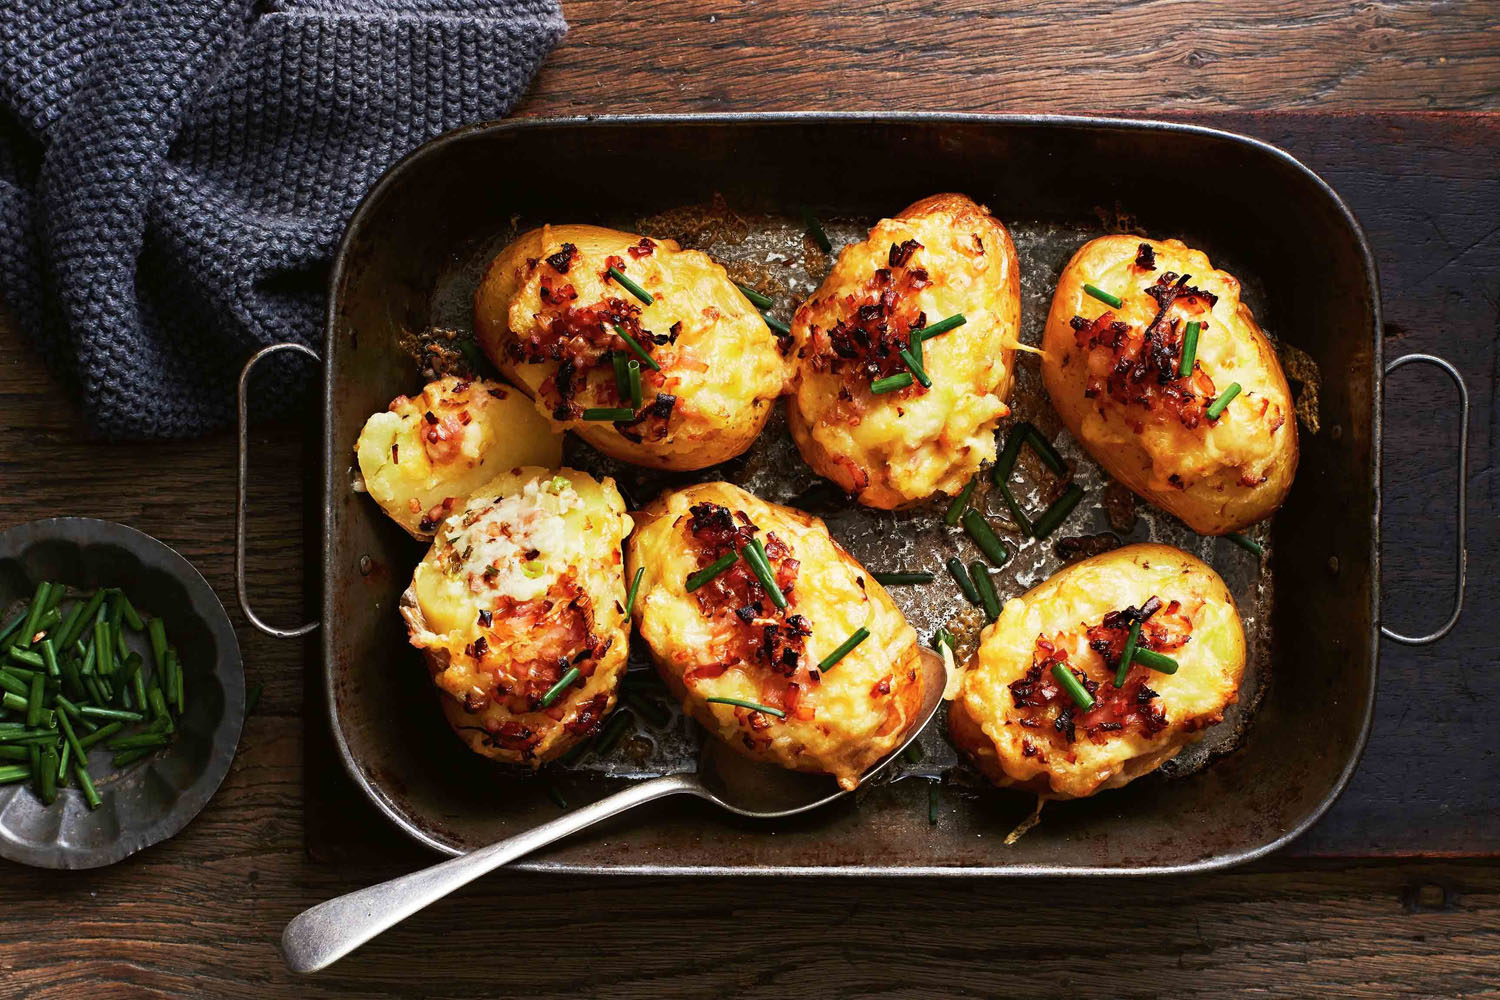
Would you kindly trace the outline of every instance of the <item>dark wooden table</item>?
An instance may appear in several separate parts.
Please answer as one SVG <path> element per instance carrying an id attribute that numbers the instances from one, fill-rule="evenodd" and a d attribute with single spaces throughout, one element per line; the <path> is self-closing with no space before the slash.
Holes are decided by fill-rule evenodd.
<path id="1" fill-rule="evenodd" d="M 1491 627 L 1500 591 L 1488 570 L 1500 557 L 1493 475 L 1500 281 L 1500 114 L 1500 12 L 1493 3 L 1377 3 L 1332 11 L 1298 0 L 1236 4 L 1233 15 L 1190 2 L 1098 3 L 740 3 L 567 3 L 572 29 L 520 113 L 739 111 L 811 108 L 1153 113 L 1237 129 L 1286 146 L 1329 180 L 1355 208 L 1380 259 L 1390 354 L 1429 349 L 1460 364 L 1474 397 L 1468 477 L 1471 501 L 1469 612 L 1448 640 L 1422 651 L 1384 644 L 1376 728 L 1359 775 L 1328 817 L 1287 853 L 1232 872 L 1189 879 L 996 882 L 579 879 L 500 874 L 429 911 L 315 980 L 293 980 L 273 947 L 283 923 L 308 904 L 403 870 L 412 853 L 305 851 L 304 802 L 305 792 L 304 746 L 319 754 L 304 738 L 304 678 L 311 647 L 273 641 L 246 627 L 233 601 L 233 442 L 228 433 L 177 445 L 90 443 L 65 393 L 40 369 L 19 332 L 0 321 L 0 528 L 58 512 L 123 520 L 168 541 L 202 569 L 239 625 L 248 676 L 266 689 L 221 792 L 184 834 L 103 872 L 45 873 L 0 863 L 0 997 L 140 996 L 759 996 L 1206 995 L 1255 990 L 1269 996 L 1477 995 L 1500 987 L 1500 768 L 1490 736 L 1500 699 L 1500 646 Z M 1431 373 L 1404 373 L 1386 396 L 1386 617 L 1412 629 L 1441 620 L 1450 594 L 1455 422 L 1446 415 L 1450 389 Z M 256 429 L 251 578 L 263 615 L 284 622 L 304 615 L 307 516 L 319 429 L 311 405 L 299 418 Z"/>

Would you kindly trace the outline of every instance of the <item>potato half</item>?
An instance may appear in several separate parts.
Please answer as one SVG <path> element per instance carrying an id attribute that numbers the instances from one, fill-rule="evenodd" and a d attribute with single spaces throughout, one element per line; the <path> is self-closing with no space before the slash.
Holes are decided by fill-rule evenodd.
<path id="1" fill-rule="evenodd" d="M 1236 701 L 1245 661 L 1244 634 L 1234 601 L 1216 572 L 1199 560 L 1173 547 L 1140 543 L 1102 554 L 1065 568 L 1029 592 L 1006 603 L 998 620 L 983 631 L 978 649 L 965 666 L 956 698 L 949 707 L 949 734 L 985 776 L 998 786 L 1021 788 L 1052 799 L 1078 798 L 1122 785 L 1159 767 L 1222 718 L 1226 708 Z M 1113 684 L 1132 622 L 1148 613 L 1140 632 L 1139 647 L 1176 659 L 1178 670 L 1168 675 L 1133 662 L 1122 687 Z M 1070 671 L 1094 698 L 1094 708 L 1084 711 L 1062 687 L 1053 671 L 1056 666 Z"/>
<path id="2" fill-rule="evenodd" d="M 821 521 L 802 512 L 763 501 L 731 484 L 718 482 L 667 492 L 637 516 L 639 526 L 627 547 L 627 574 L 646 569 L 632 612 L 665 681 L 690 714 L 715 735 L 750 757 L 796 770 L 832 774 L 844 788 L 854 788 L 867 768 L 901 743 L 920 710 L 926 662 L 917 649 L 917 637 L 882 586 L 834 541 Z M 779 610 L 743 558 L 690 592 L 689 577 L 728 554 L 740 552 L 753 538 L 761 541 L 788 607 Z M 818 665 L 860 628 L 868 629 L 868 637 L 826 670 Z M 783 717 L 751 707 L 709 702 L 711 698 L 732 698 L 785 713 Z"/>
<path id="3" fill-rule="evenodd" d="M 730 459 L 750 447 L 790 376 L 790 340 L 779 340 L 718 264 L 701 252 L 680 250 L 676 243 L 588 225 L 547 226 L 523 234 L 494 258 L 475 295 L 477 340 L 501 370 L 522 385 L 557 430 L 573 430 L 604 454 L 641 465 L 674 470 L 698 469 Z M 642 399 L 639 408 L 619 392 L 612 353 L 641 362 Z M 631 408 L 628 420 L 584 419 L 587 409 Z M 608 274 L 615 267 L 653 298 L 648 305 Z M 652 357 L 650 363 L 638 358 L 626 335 Z"/>
<path id="4" fill-rule="evenodd" d="M 400 604 L 412 644 L 423 651 L 448 721 L 471 750 L 498 760 L 539 765 L 560 755 L 594 731 L 614 704 L 618 682 L 626 664 L 630 625 L 625 615 L 621 544 L 633 526 L 612 479 L 600 483 L 584 472 L 529 467 L 500 474 L 439 525 L 431 550 L 418 566 Z M 544 696 L 576 668 L 576 677 L 550 703 Z"/>
<path id="5" fill-rule="evenodd" d="M 503 471 L 529 465 L 552 467 L 560 464 L 562 440 L 536 412 L 525 395 L 508 386 L 490 380 L 447 377 L 427 385 L 417 397 L 397 396 L 386 411 L 372 415 L 366 422 L 354 449 L 366 491 L 393 520 L 418 539 L 430 539 L 437 526 L 477 489 Z"/>
<path id="6" fill-rule="evenodd" d="M 865 241 L 846 247 L 816 293 L 797 310 L 791 327 L 798 351 L 798 367 L 788 405 L 790 430 L 806 462 L 872 508 L 890 509 L 909 505 L 941 492 L 956 494 L 996 451 L 994 431 L 1006 414 L 1019 321 L 1019 269 L 1015 250 L 1006 228 L 967 196 L 942 193 L 922 200 L 876 225 Z M 913 328 L 933 325 L 961 314 L 964 324 L 919 342 L 920 364 L 932 381 L 878 394 L 873 389 L 878 380 L 910 372 L 899 352 L 910 347 Z"/>
<path id="7" fill-rule="evenodd" d="M 1293 401 L 1274 349 L 1241 299 L 1239 281 L 1212 266 L 1207 256 L 1176 240 L 1146 241 L 1126 235 L 1093 239 L 1076 253 L 1062 273 L 1045 328 L 1043 376 L 1051 401 L 1070 432 L 1112 476 L 1202 534 L 1229 533 L 1266 518 L 1280 506 L 1292 484 L 1299 456 Z M 1188 323 L 1200 323 L 1193 371 L 1179 376 Z M 1240 389 L 1217 418 L 1208 416 L 1210 404 L 1237 384 Z M 1088 293 L 1087 284 L 1122 300 L 1117 308 Z"/>

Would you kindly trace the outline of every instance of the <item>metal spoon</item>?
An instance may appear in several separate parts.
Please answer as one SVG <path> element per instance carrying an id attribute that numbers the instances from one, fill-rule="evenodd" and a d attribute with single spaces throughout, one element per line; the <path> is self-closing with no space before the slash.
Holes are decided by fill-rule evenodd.
<path id="1" fill-rule="evenodd" d="M 300 974 L 319 971 L 423 908 L 502 865 L 645 802 L 676 794 L 693 794 L 740 816 L 765 819 L 788 817 L 813 809 L 848 794 L 830 776 L 791 771 L 745 758 L 715 739 L 708 739 L 701 751 L 696 772 L 663 776 L 634 785 L 535 828 L 460 857 L 315 905 L 294 918 L 283 931 L 282 950 L 288 968 Z M 921 733 L 941 704 L 947 674 L 942 659 L 923 649 L 923 701 L 906 741 L 863 774 L 862 782 L 880 772 Z"/>

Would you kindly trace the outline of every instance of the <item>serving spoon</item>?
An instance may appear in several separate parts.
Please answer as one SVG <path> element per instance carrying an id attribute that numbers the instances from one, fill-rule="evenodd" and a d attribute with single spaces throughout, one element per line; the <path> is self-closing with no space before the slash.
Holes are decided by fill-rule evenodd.
<path id="1" fill-rule="evenodd" d="M 849 794 L 827 775 L 792 771 L 746 758 L 716 739 L 706 739 L 695 772 L 668 775 L 641 782 L 513 837 L 412 873 L 323 902 L 302 912 L 287 925 L 282 936 L 282 950 L 287 966 L 296 973 L 318 972 L 413 914 L 494 869 L 581 830 L 647 802 L 672 795 L 688 793 L 740 816 L 761 819 L 790 817 L 816 808 Z M 941 704 L 948 674 L 944 660 L 924 648 L 922 704 L 904 742 L 861 775 L 861 784 L 885 768 L 919 736 Z"/>

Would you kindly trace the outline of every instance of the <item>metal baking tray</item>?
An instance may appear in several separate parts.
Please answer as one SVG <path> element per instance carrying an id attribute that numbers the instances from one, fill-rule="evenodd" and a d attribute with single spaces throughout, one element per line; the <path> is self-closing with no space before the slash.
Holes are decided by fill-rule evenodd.
<path id="1" fill-rule="evenodd" d="M 1225 575 L 1246 617 L 1252 658 L 1241 704 L 1203 743 L 1160 772 L 1084 801 L 1048 804 L 1035 828 L 1009 846 L 1005 836 L 1033 811 L 1035 799 L 989 788 L 953 753 L 939 719 L 924 737 L 924 761 L 819 812 L 777 824 L 735 820 L 695 801 L 659 802 L 519 863 L 532 870 L 609 873 L 1082 874 L 1190 871 L 1259 857 L 1299 835 L 1330 806 L 1356 765 L 1371 721 L 1378 642 L 1381 314 L 1374 263 L 1356 220 L 1326 183 L 1281 150 L 1239 135 L 1163 122 L 1027 116 L 792 114 L 532 120 L 474 126 L 436 138 L 390 169 L 349 222 L 333 271 L 325 360 L 325 490 L 322 649 L 330 723 L 347 772 L 383 813 L 419 842 L 449 854 L 474 849 L 558 815 L 542 779 L 476 758 L 450 734 L 395 609 L 421 549 L 356 490 L 352 446 L 366 417 L 450 362 L 470 332 L 470 297 L 484 263 L 517 231 L 546 221 L 609 224 L 707 249 L 738 277 L 770 279 L 788 306 L 815 286 L 830 263 L 803 234 L 802 208 L 824 220 L 836 247 L 921 196 L 952 189 L 981 201 L 1013 231 L 1023 274 L 1023 339 L 1035 343 L 1061 265 L 1087 239 L 1113 231 L 1182 238 L 1240 277 L 1257 317 L 1278 342 L 1298 396 L 1302 455 L 1298 479 L 1283 510 L 1258 531 L 1270 554 L 1266 566 L 1224 540 L 1202 539 L 1139 503 L 1130 522 L 1107 478 L 1067 437 L 1044 400 L 1034 359 L 1021 356 L 1013 408 L 1059 441 L 1089 499 L 1052 540 L 1025 542 L 997 579 L 1003 599 L 1044 579 L 1113 525 L 1122 540 L 1163 540 L 1199 554 Z M 942 502 L 895 515 L 859 509 L 830 493 L 798 459 L 778 418 L 746 456 L 697 474 L 669 476 L 612 463 L 570 439 L 568 463 L 616 476 L 631 503 L 645 504 L 666 484 L 720 477 L 826 517 L 835 536 L 873 568 L 934 568 L 967 543 L 941 524 Z M 699 734 L 676 714 L 664 728 L 643 725 L 619 752 L 547 774 L 573 805 L 593 800 L 636 778 L 692 767 Z M 934 585 L 894 591 L 924 639 L 938 623 L 958 626 L 967 653 L 979 623 L 942 572 Z M 998 496 L 982 502 L 1002 521 Z"/>

